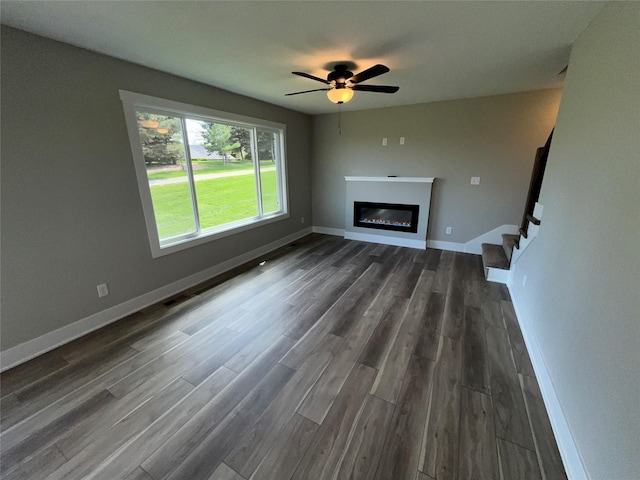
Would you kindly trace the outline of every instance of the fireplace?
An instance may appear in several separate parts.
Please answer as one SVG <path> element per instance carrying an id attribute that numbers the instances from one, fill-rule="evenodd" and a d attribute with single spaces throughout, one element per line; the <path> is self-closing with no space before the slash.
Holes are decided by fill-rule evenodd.
<path id="1" fill-rule="evenodd" d="M 346 176 L 345 223 L 344 237 L 347 239 L 422 249 L 426 249 L 426 243 L 433 178 L 429 177 L 364 177 Z"/>
<path id="2" fill-rule="evenodd" d="M 369 228 L 415 233 L 418 231 L 418 227 L 419 205 L 380 203 L 354 201 L 354 214 L 353 223 L 354 227 Z"/>

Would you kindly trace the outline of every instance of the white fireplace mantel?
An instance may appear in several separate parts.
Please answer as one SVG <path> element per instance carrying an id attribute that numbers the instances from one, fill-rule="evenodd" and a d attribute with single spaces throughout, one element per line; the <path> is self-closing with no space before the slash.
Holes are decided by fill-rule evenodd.
<path id="1" fill-rule="evenodd" d="M 394 176 L 380 177 L 356 176 L 345 176 L 345 181 L 350 182 L 356 181 L 361 182 L 392 182 L 415 183 L 433 183 L 434 179 L 433 177 L 398 177 Z"/>
<path id="2" fill-rule="evenodd" d="M 430 203 L 433 183 L 435 179 L 431 177 L 399 177 L 395 176 L 379 177 L 357 176 L 345 176 L 346 185 L 345 232 L 344 236 L 348 239 L 425 249 L 429 216 Z M 418 226 L 418 231 L 414 233 L 388 230 L 376 230 L 354 226 L 354 201 L 396 204 L 419 205 Z"/>

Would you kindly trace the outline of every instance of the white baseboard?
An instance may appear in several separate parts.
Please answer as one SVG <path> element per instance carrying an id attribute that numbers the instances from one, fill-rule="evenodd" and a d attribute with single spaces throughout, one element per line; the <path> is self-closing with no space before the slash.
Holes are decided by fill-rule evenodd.
<path id="1" fill-rule="evenodd" d="M 506 233 L 515 234 L 519 231 L 516 225 L 505 224 L 475 238 L 465 243 L 452 242 L 437 240 L 426 240 L 426 246 L 424 241 L 399 239 L 373 234 L 363 234 L 347 232 L 343 229 L 319 226 L 312 227 L 314 233 L 318 233 L 339 236 L 343 236 L 347 239 L 360 240 L 375 243 L 385 243 L 400 246 L 406 246 L 412 248 L 431 248 L 457 252 L 471 253 L 480 255 L 482 251 L 481 247 L 482 243 L 487 243 L 502 244 L 502 239 L 501 234 Z M 506 278 L 500 283 L 506 283 Z"/>
<path id="2" fill-rule="evenodd" d="M 354 232 L 345 232 L 344 235 L 345 239 L 362 241 L 404 247 L 422 249 L 426 249 L 426 240 L 419 240 L 386 236 L 382 235 L 358 233 Z"/>
<path id="3" fill-rule="evenodd" d="M 585 468 L 556 392 L 536 339 L 525 312 L 518 304 L 514 291 L 509 282 L 508 286 L 516 314 L 535 373 L 552 428 L 568 478 L 572 480 L 589 480 Z"/>
<path id="4" fill-rule="evenodd" d="M 231 259 L 142 295 L 77 321 L 73 323 L 16 346 L 0 352 L 0 372 L 18 365 L 120 319 L 153 304 L 161 301 L 191 287 L 234 268 L 305 236 L 311 233 L 313 229 L 309 227 Z"/>
<path id="5" fill-rule="evenodd" d="M 327 227 L 317 226 L 313 226 L 311 230 L 315 233 L 325 234 L 330 235 L 343 237 L 345 232 L 344 229 L 340 229 Z"/>
<path id="6" fill-rule="evenodd" d="M 436 240 L 427 240 L 427 247 L 430 248 L 438 249 L 457 252 L 464 252 L 464 248 L 465 244 L 461 243 L 444 241 Z"/>

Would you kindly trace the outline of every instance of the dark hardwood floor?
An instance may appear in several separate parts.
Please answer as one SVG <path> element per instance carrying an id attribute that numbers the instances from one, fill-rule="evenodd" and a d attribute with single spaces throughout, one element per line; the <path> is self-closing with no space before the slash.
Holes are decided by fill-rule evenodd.
<path id="1" fill-rule="evenodd" d="M 480 256 L 436 250 L 419 250 L 372 244 L 319 235 L 312 235 L 256 261 L 1 374 L 1 474 L 3 479 L 249 480 L 260 479 L 288 480 L 349 479 L 399 480 L 489 479 L 566 479 L 551 427 L 506 287 L 484 281 Z"/>

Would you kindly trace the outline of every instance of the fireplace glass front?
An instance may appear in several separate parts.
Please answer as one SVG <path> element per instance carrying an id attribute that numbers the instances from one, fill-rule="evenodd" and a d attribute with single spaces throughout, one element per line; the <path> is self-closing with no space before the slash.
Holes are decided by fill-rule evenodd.
<path id="1" fill-rule="evenodd" d="M 381 229 L 417 233 L 418 221 L 419 205 L 396 204 L 363 202 L 356 202 L 354 204 L 354 226 L 364 228 L 368 228 Z"/>

